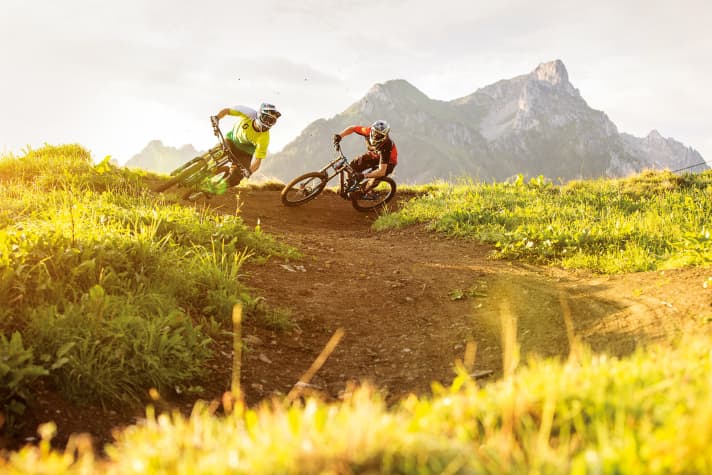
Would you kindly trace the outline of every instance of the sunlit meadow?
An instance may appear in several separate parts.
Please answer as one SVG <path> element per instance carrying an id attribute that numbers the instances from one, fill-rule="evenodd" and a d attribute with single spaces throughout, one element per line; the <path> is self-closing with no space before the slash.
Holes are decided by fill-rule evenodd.
<path id="1" fill-rule="evenodd" d="M 649 346 L 621 359 L 594 354 L 573 339 L 571 356 L 565 361 L 537 359 L 520 363 L 517 341 L 504 338 L 505 377 L 482 387 L 470 378 L 463 362 L 451 387 L 433 386 L 433 396 L 411 396 L 390 407 L 373 387 L 354 387 L 336 404 L 314 398 L 268 401 L 247 409 L 241 399 L 196 404 L 190 417 L 147 408 L 145 422 L 122 430 L 100 459 L 86 438 L 76 435 L 63 450 L 53 449 L 50 442 L 56 428 L 50 423 L 39 428 L 41 443 L 0 455 L 0 472 L 11 474 L 65 473 L 70 474 L 267 474 L 340 473 L 493 474 L 712 473 L 712 340 L 705 336 L 685 336 L 671 347 Z M 245 303 L 249 318 L 264 318 L 239 282 L 240 263 L 255 256 L 297 257 L 296 251 L 243 224 L 238 216 L 219 216 L 146 193 L 141 177 L 104 163 L 93 167 L 81 146 L 51 147 L 0 160 L 0 330 L 0 393 L 7 418 L 22 412 L 21 402 L 38 378 L 50 378 L 72 398 L 111 400 L 138 397 L 140 390 L 192 384 L 211 348 L 205 328 L 227 322 L 233 303 Z M 424 222 L 435 232 L 493 243 L 496 256 L 611 273 L 707 264 L 712 260 L 710 186 L 712 174 L 697 175 L 645 174 L 625 180 L 582 181 L 556 186 L 542 178 L 495 184 L 439 184 L 417 191 L 421 196 L 375 222 L 378 229 Z M 121 367 L 111 363 L 105 351 L 123 355 Z"/>

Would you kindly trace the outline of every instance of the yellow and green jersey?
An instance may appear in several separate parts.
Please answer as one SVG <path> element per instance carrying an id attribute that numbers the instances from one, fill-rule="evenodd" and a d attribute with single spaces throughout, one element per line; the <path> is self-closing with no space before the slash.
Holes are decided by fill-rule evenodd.
<path id="1" fill-rule="evenodd" d="M 238 149 L 258 159 L 265 159 L 270 138 L 269 131 L 259 132 L 255 130 L 252 124 L 257 117 L 258 112 L 246 106 L 239 105 L 229 108 L 229 115 L 238 117 L 237 121 L 231 130 L 227 133 L 226 138 L 232 142 Z"/>

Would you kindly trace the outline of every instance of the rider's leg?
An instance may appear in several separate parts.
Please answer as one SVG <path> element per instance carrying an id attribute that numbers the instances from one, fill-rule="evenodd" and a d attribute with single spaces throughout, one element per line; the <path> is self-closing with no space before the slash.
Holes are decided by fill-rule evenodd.
<path id="1" fill-rule="evenodd" d="M 350 161 L 349 165 L 352 170 L 357 173 L 361 173 L 367 168 L 367 164 L 364 162 L 371 156 L 367 153 Z M 344 197 L 346 197 L 346 193 L 348 193 L 355 190 L 357 185 L 352 174 L 349 174 L 346 182 L 344 186 Z"/>
<path id="2" fill-rule="evenodd" d="M 370 153 L 366 153 L 352 160 L 349 164 L 354 171 L 361 173 L 368 168 L 373 168 L 374 159 L 377 167 L 378 159 L 373 157 Z"/>
<path id="3" fill-rule="evenodd" d="M 200 184 L 199 189 L 184 196 L 185 199 L 194 200 L 201 193 L 205 196 L 210 197 L 213 195 L 218 195 L 224 193 L 227 185 L 223 183 L 224 177 L 227 176 L 228 171 L 227 167 L 223 170 L 217 169 L 223 173 L 223 175 L 220 179 L 216 179 L 217 175 L 206 179 Z M 208 159 L 212 156 L 216 160 L 220 159 L 224 154 L 222 146 L 219 144 L 208 150 L 208 151 L 200 157 Z"/>
<path id="4" fill-rule="evenodd" d="M 226 180 L 228 187 L 233 187 L 238 185 L 242 179 L 243 175 L 241 171 L 237 166 L 233 164 L 230 168 Z"/>
<path id="5" fill-rule="evenodd" d="M 364 194 L 365 193 L 366 193 L 372 189 L 374 185 L 377 178 L 370 178 L 363 187 Z M 388 176 L 392 173 L 395 166 L 394 164 L 388 164 L 386 170 L 386 172 L 384 176 Z M 373 169 L 371 170 L 378 168 L 378 164 L 371 168 Z"/>
<path id="6" fill-rule="evenodd" d="M 226 179 L 227 184 L 230 188 L 238 185 L 244 176 L 239 166 L 234 162 L 230 167 L 229 173 Z M 234 146 L 232 143 L 228 142 L 234 158 L 238 160 L 243 167 L 249 169 L 250 164 L 252 157 L 243 151 Z"/>
<path id="7" fill-rule="evenodd" d="M 350 165 L 353 170 L 358 173 L 363 173 L 364 171 L 378 167 L 378 157 L 376 157 L 370 153 L 366 153 L 356 158 L 350 162 Z M 351 187 L 357 183 L 350 183 Z"/>

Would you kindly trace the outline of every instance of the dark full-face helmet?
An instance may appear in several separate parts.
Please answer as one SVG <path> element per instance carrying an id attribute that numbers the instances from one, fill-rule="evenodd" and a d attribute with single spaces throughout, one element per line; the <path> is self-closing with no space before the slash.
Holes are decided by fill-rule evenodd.
<path id="1" fill-rule="evenodd" d="M 390 127 L 386 121 L 382 120 L 378 120 L 371 125 L 369 139 L 371 143 L 375 145 L 379 144 L 388 138 Z"/>
<path id="2" fill-rule="evenodd" d="M 261 103 L 256 121 L 260 129 L 264 130 L 268 130 L 274 125 L 281 114 L 276 108 L 273 104 L 265 103 Z"/>

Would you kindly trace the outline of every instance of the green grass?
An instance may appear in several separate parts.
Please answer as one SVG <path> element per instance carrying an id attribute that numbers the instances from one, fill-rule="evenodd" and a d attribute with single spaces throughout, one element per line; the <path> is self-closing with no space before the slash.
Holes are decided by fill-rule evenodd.
<path id="1" fill-rule="evenodd" d="M 603 273 L 633 272 L 712 263 L 712 240 L 710 236 L 712 219 L 712 171 L 696 175 L 676 175 L 669 172 L 648 172 L 628 179 L 583 181 L 556 187 L 541 177 L 525 183 L 521 178 L 513 183 L 483 184 L 468 182 L 457 185 L 442 184 L 435 189 L 410 201 L 397 212 L 381 216 L 374 225 L 377 230 L 426 223 L 431 230 L 458 237 L 475 239 L 495 245 L 495 257 L 526 260 L 531 262 L 556 264 L 566 268 L 584 268 Z"/>
<path id="2" fill-rule="evenodd" d="M 246 227 L 239 216 L 222 215 L 179 205 L 147 191 L 139 175 L 104 163 L 92 165 L 89 154 L 79 146 L 47 147 L 19 156 L 0 159 L 0 303 L 0 335 L 21 334 L 27 350 L 66 396 L 75 401 L 108 404 L 141 400 L 151 386 L 167 393 L 176 388 L 186 387 L 203 375 L 204 364 L 210 356 L 211 339 L 202 327 L 231 329 L 231 309 L 238 300 L 246 303 L 247 316 L 270 328 L 275 328 L 274 315 L 282 312 L 250 304 L 256 299 L 240 282 L 240 268 L 247 259 L 299 258 L 297 251 L 282 244 L 260 230 Z M 7 397 L 2 402 L 7 409 L 18 398 Z M 283 316 L 282 327 L 290 325 Z"/>
<path id="3" fill-rule="evenodd" d="M 286 474 L 320 473 L 487 474 L 705 474 L 712 473 L 712 337 L 685 336 L 671 346 L 641 347 L 623 359 L 594 354 L 573 340 L 570 359 L 533 359 L 520 366 L 517 342 L 503 336 L 505 377 L 480 387 L 461 366 L 451 387 L 434 386 L 432 396 L 410 396 L 389 407 L 380 393 L 367 386 L 349 388 L 342 401 L 329 403 L 312 396 L 292 403 L 276 399 L 248 409 L 239 400 L 233 408 L 198 402 L 189 417 L 147 409 L 145 422 L 117 432 L 117 441 L 106 448 L 107 458 L 97 459 L 88 438 L 76 435 L 63 450 L 52 449 L 53 422 L 40 426 L 41 443 L 0 455 L 0 472 L 12 474 L 68 473 L 121 474 L 205 473 Z M 243 301 L 249 318 L 260 318 L 277 329 L 290 325 L 287 310 L 266 308 L 240 284 L 240 267 L 246 258 L 296 257 L 296 253 L 257 230 L 246 229 L 238 216 L 220 216 L 181 207 L 144 192 L 138 177 L 103 164 L 94 168 L 80 146 L 49 148 L 0 161 L 0 300 L 0 329 L 2 404 L 19 412 L 16 395 L 31 398 L 29 382 L 48 377 L 78 401 L 98 392 L 106 402 L 129 397 L 142 387 L 166 388 L 190 384 L 209 354 L 208 335 L 219 335 L 234 301 Z M 378 229 L 425 223 L 434 231 L 494 243 L 497 256 L 612 272 L 707 264 L 712 258 L 709 233 L 711 173 L 696 175 L 648 173 L 624 180 L 599 180 L 555 186 L 543 179 L 505 184 L 439 184 L 414 191 L 419 197 L 375 222 Z M 449 298 L 477 297 L 483 288 L 451 290 Z"/>
<path id="4" fill-rule="evenodd" d="M 445 473 L 514 474 L 594 474 L 635 473 L 658 474 L 712 473 L 712 363 L 709 337 L 688 338 L 673 347 L 651 347 L 619 360 L 578 350 L 568 361 L 534 360 L 499 381 L 480 387 L 461 370 L 451 387 L 435 386 L 433 397 L 410 396 L 394 407 L 387 407 L 379 394 L 367 386 L 355 388 L 340 403 L 326 403 L 313 397 L 291 406 L 281 401 L 266 402 L 251 410 L 239 405 L 225 416 L 215 416 L 216 407 L 198 403 L 189 418 L 176 413 L 155 414 L 149 407 L 145 424 L 125 428 L 106 452 L 110 459 L 98 462 L 81 438 L 73 440 L 64 452 L 51 451 L 49 441 L 55 428 L 50 424 L 41 428 L 44 440 L 39 447 L 27 447 L 0 461 L 0 470 L 15 474 L 64 473 L 151 474 L 170 473 L 243 474 L 364 473 L 440 474 Z"/>

